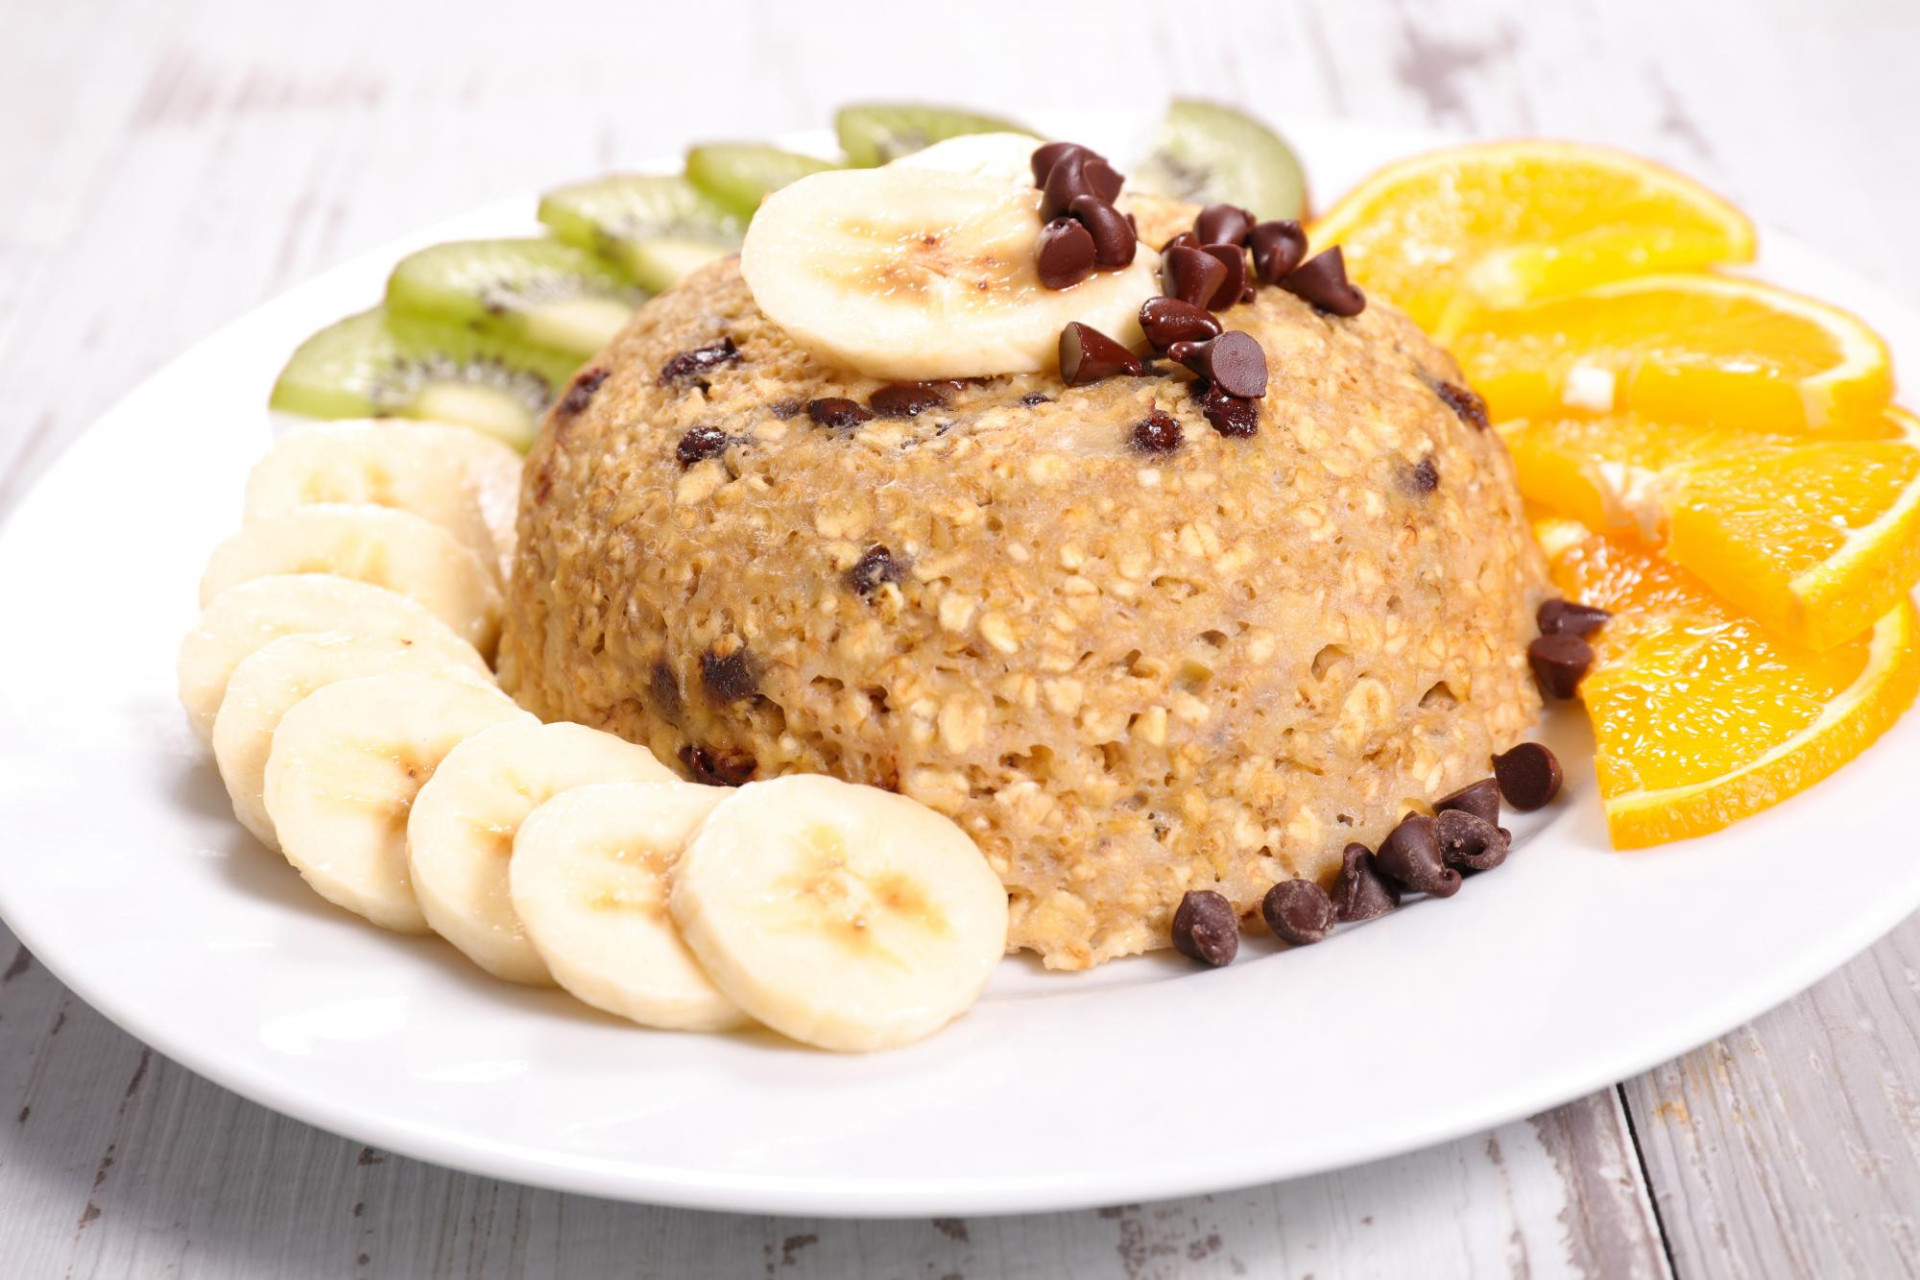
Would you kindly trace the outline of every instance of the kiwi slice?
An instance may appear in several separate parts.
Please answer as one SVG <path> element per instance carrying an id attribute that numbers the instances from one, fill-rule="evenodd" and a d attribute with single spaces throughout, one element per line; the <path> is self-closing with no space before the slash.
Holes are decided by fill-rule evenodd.
<path id="1" fill-rule="evenodd" d="M 1228 203 L 1246 208 L 1261 220 L 1303 218 L 1307 208 L 1307 187 L 1300 163 L 1287 143 L 1264 124 L 1232 108 L 1193 99 L 1175 99 L 1159 125 L 1147 156 L 1129 174 L 1130 183 L 1143 190 L 1196 203 Z"/>
<path id="2" fill-rule="evenodd" d="M 579 363 L 572 355 L 482 333 L 461 324 L 392 315 L 384 308 L 376 308 L 335 323 L 302 342 L 280 374 L 271 394 L 270 407 L 316 419 L 389 416 L 461 422 L 491 434 L 523 451 L 532 444 L 540 416 L 571 378 Z"/>
<path id="3" fill-rule="evenodd" d="M 583 360 L 601 350 L 624 325 L 645 295 L 615 268 L 587 250 L 543 239 L 507 239 L 443 243 L 407 256 L 396 266 L 387 283 L 386 306 L 393 316 L 460 323 L 492 335 L 566 352 Z"/>
<path id="4" fill-rule="evenodd" d="M 741 218 L 750 220 L 765 195 L 809 174 L 839 167 L 826 160 L 756 144 L 710 144 L 694 147 L 687 154 L 686 177 L 699 191 Z"/>
<path id="5" fill-rule="evenodd" d="M 636 284 L 651 293 L 663 292 L 697 267 L 738 249 L 744 229 L 743 220 L 681 176 L 621 175 L 555 190 L 542 197 L 538 217 L 561 242 L 600 253 L 630 273 Z"/>
<path id="6" fill-rule="evenodd" d="M 836 114 L 837 137 L 851 167 L 875 167 L 951 137 L 980 133 L 1011 132 L 1039 136 L 1027 127 L 999 118 L 944 108 L 903 104 L 872 103 L 847 106 Z"/>

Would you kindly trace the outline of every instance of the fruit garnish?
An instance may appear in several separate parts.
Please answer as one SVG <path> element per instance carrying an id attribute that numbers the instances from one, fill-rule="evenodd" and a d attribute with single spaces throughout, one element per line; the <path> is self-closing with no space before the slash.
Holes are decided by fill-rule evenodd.
<path id="1" fill-rule="evenodd" d="M 1268 126 L 1233 108 L 1194 99 L 1175 99 L 1158 126 L 1145 157 L 1136 165 L 1132 180 L 1141 190 L 1198 204 L 1227 204 L 1250 210 L 1257 220 L 1289 220 L 1303 218 L 1307 205 L 1307 189 L 1302 167 L 1289 145 Z"/>
<path id="2" fill-rule="evenodd" d="M 765 195 L 801 177 L 838 166 L 827 160 L 757 144 L 709 144 L 693 147 L 686 156 L 686 177 L 699 191 L 741 219 L 751 219 Z"/>
<path id="3" fill-rule="evenodd" d="M 1920 577 L 1920 420 L 1895 407 L 1859 439 L 1835 439 L 1672 424 L 1626 415 L 1587 419 L 1521 420 L 1500 427 L 1515 459 L 1523 493 L 1606 534 L 1627 534 L 1655 548 L 1778 635 L 1814 649 L 1828 649 L 1863 632 L 1897 603 Z"/>
<path id="4" fill-rule="evenodd" d="M 1709 833 L 1801 792 L 1866 749 L 1912 703 L 1920 682 L 1914 606 L 1903 598 L 1861 636 L 1821 653 L 1793 646 L 1722 602 L 1686 570 L 1622 542 L 1595 535 L 1577 522 L 1555 519 L 1536 526 L 1555 581 L 1568 598 L 1610 610 L 1614 617 L 1592 638 L 1597 660 L 1580 689 L 1595 735 L 1597 773 L 1610 834 L 1617 848 L 1636 848 Z"/>
<path id="5" fill-rule="evenodd" d="M 599 253 L 625 269 L 641 287 L 651 293 L 661 293 L 698 268 L 739 248 L 744 221 L 681 176 L 621 175 L 557 189 L 541 197 L 538 217 L 560 241 Z"/>
<path id="6" fill-rule="evenodd" d="M 381 307 L 336 322 L 302 342 L 278 377 L 269 404 L 276 409 L 315 418 L 407 417 L 457 422 L 483 430 L 524 451 L 531 443 L 540 416 L 571 377 L 578 362 L 572 355 L 478 333 L 466 326 L 391 316 Z"/>
<path id="7" fill-rule="evenodd" d="M 1452 344 L 1470 383 L 1485 397 L 1496 419 L 1632 410 L 1654 418 L 1784 432 L 1842 430 L 1878 416 L 1892 394 L 1891 357 L 1883 341 L 1859 320 L 1838 308 L 1759 282 L 1704 275 L 1673 275 L 1626 281 L 1508 311 L 1485 313 Z"/>
<path id="8" fill-rule="evenodd" d="M 868 103 L 847 106 L 836 113 L 835 125 L 838 139 L 850 166 L 862 168 L 882 165 L 947 139 L 970 134 L 1013 133 L 1034 136 L 1023 126 L 1000 118 L 946 108 L 906 104 Z"/>
<path id="9" fill-rule="evenodd" d="M 386 301 L 389 314 L 462 324 L 500 337 L 563 351 L 583 360 L 603 348 L 628 320 L 645 295 L 620 272 L 590 251 L 545 239 L 506 239 L 439 244 L 407 256 L 396 266 L 388 281 Z"/>
<path id="10" fill-rule="evenodd" d="M 1347 195 L 1309 230 L 1315 248 L 1341 244 L 1351 273 L 1361 285 L 1395 303 L 1446 342 L 1478 311 L 1487 307 L 1509 307 L 1634 276 L 1752 260 L 1756 243 L 1752 226 L 1738 210 L 1710 191 L 1661 166 L 1611 149 L 1562 142 L 1530 141 L 1469 145 L 1431 152 L 1386 167 Z"/>

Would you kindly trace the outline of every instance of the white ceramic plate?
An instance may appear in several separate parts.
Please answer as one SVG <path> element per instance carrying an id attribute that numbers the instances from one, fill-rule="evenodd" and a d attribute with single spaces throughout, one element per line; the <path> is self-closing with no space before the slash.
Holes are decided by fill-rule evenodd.
<path id="1" fill-rule="evenodd" d="M 873 1057 L 833 1057 L 760 1036 L 652 1034 L 592 1013 L 563 996 L 491 982 L 440 942 L 386 935 L 327 906 L 231 820 L 222 787 L 175 700 L 175 646 L 195 618 L 196 582 L 209 549 L 237 523 L 244 474 L 269 443 L 266 393 L 284 357 L 311 330 L 372 302 L 398 253 L 438 239 L 527 229 L 532 198 L 475 213 L 325 274 L 233 324 L 149 380 L 80 440 L 28 498 L 0 536 L 0 913 L 38 957 L 85 1000 L 168 1056 L 266 1106 L 381 1147 L 489 1175 L 618 1198 L 720 1209 L 838 1215 L 1013 1213 L 1170 1196 L 1298 1175 L 1404 1151 L 1548 1108 L 1672 1057 L 1790 996 L 1864 948 L 1920 903 L 1920 861 L 1898 816 L 1920 761 L 1920 716 L 1912 716 L 1835 779 L 1726 833 L 1662 850 L 1623 856 L 1607 848 L 1579 717 L 1564 713 L 1547 729 L 1573 779 L 1571 800 L 1518 825 L 1524 844 L 1506 865 L 1447 902 L 1425 902 L 1294 953 L 1250 937 L 1233 967 L 1204 973 L 1166 956 L 1118 962 L 1088 975 L 1058 975 L 1009 959 L 975 1012 L 926 1043 Z M 1902 352 L 1920 352 L 1920 319 L 1809 250 L 1769 234 L 1764 273 L 1858 309 Z M 1295 128 L 1322 196 L 1431 139 L 1331 126 Z M 1144 118 L 1038 119 L 1039 124 L 1128 156 Z"/>

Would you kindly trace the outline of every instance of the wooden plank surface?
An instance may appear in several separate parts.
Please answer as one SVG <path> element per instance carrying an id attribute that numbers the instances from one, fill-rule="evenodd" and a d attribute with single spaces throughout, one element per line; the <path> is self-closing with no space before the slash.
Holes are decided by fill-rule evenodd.
<path id="1" fill-rule="evenodd" d="M 0 514 L 83 426 L 167 357 L 286 286 L 388 238 L 495 197 L 719 136 L 753 137 L 819 121 L 847 97 L 941 96 L 1005 110 L 1156 102 L 1172 91 L 1238 98 L 1280 121 L 1300 112 L 1488 133 L 1549 132 L 1614 142 L 1669 160 L 1727 190 L 1759 216 L 1839 251 L 1909 297 L 1920 297 L 1920 251 L 1905 226 L 1920 201 L 1920 153 L 1905 125 L 1920 103 L 1906 59 L 1920 37 L 1920 8 L 1905 0 L 1728 0 L 1300 2 L 1213 13 L 1137 0 L 1080 8 L 973 0 L 961 24 L 878 3 L 642 7 L 599 0 L 544 12 L 501 3 L 350 0 L 300 8 L 221 0 L 5 0 L 0 47 Z M 1796 1002 L 1642 1079 L 1493 1133 L 1334 1175 L 1167 1204 L 994 1221 L 841 1223 L 672 1212 L 531 1191 L 368 1151 L 250 1105 L 155 1056 L 82 1005 L 0 933 L 0 1230 L 12 1276 L 1205 1276 L 1920 1276 L 1920 980 L 1920 921 L 1896 935 Z"/>

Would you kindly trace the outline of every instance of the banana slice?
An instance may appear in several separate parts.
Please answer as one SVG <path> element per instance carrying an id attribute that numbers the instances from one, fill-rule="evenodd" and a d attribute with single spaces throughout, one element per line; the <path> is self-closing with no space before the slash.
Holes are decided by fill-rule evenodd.
<path id="1" fill-rule="evenodd" d="M 440 525 L 504 576 L 510 567 L 515 535 L 515 519 L 522 466 L 520 456 L 506 444 L 466 427 L 433 422 L 364 420 L 305 423 L 283 435 L 250 475 L 246 495 L 246 521 L 251 522 L 312 504 L 369 504 L 409 511 Z"/>
<path id="2" fill-rule="evenodd" d="M 209 742 L 232 673 L 245 658 L 275 639 L 290 634 L 341 629 L 404 640 L 419 648 L 430 648 L 484 672 L 485 662 L 474 648 L 426 608 L 403 595 L 371 584 L 329 574 L 312 573 L 262 576 L 223 592 L 206 607 L 196 628 L 183 641 L 178 662 L 179 695 L 200 738 Z"/>
<path id="3" fill-rule="evenodd" d="M 496 684 L 476 652 L 462 642 L 463 655 L 394 636 L 332 631 L 286 635 L 270 642 L 242 661 L 234 670 L 213 726 L 212 742 L 216 763 L 232 800 L 236 818 L 270 850 L 280 848 L 264 801 L 265 775 L 274 732 L 285 713 L 316 690 L 342 680 L 384 673 L 423 675 L 492 689 Z"/>
<path id="4" fill-rule="evenodd" d="M 794 1039 L 828 1049 L 867 1052 L 924 1037 L 970 1007 L 1005 949 L 1008 920 L 1007 894 L 973 843 L 952 821 L 905 797 L 816 775 L 795 775 L 747 784 L 716 806 L 677 864 L 668 904 L 682 936 L 713 982 L 750 1016 Z"/>
<path id="5" fill-rule="evenodd" d="M 748 227 L 740 267 L 759 307 L 797 342 L 824 357 L 878 378 L 924 380 L 1049 370 L 1057 367 L 1060 332 L 1068 321 L 1084 322 L 1131 347 L 1143 345 L 1137 314 L 1142 303 L 1157 292 L 1158 257 L 1143 245 L 1129 268 L 1100 272 L 1064 291 L 1041 287 L 1036 266 L 1041 201 L 1025 162 L 1037 142 L 1023 137 L 1019 170 L 1009 172 L 1009 134 L 952 139 L 882 168 L 828 171 L 804 177 L 769 195 Z"/>
<path id="6" fill-rule="evenodd" d="M 529 939 L 561 987 L 588 1004 L 650 1027 L 714 1032 L 743 1024 L 746 1016 L 711 983 L 681 939 L 666 909 L 670 869 L 712 808 L 729 792 L 675 781 L 595 784 L 566 791 L 536 808 L 518 828 L 509 867 L 511 903 Z"/>
<path id="7" fill-rule="evenodd" d="M 216 549 L 200 585 L 203 606 L 234 585 L 265 575 L 310 572 L 331 573 L 393 589 L 421 603 L 489 658 L 499 637 L 502 595 L 488 564 L 438 525 L 410 512 L 368 504 L 306 505 L 250 522 Z"/>
<path id="8" fill-rule="evenodd" d="M 515 722 L 478 734 L 449 753 L 430 782 L 422 788 L 408 823 L 407 845 L 412 884 L 429 925 L 482 968 L 503 979 L 530 985 L 553 985 L 554 980 L 513 910 L 507 868 L 519 825 L 533 809 L 570 788 L 598 783 L 673 781 L 676 777 L 647 750 L 603 731 L 572 723 Z"/>
<path id="9" fill-rule="evenodd" d="M 409 674 L 382 674 L 348 679 L 322 687 L 287 711 L 275 729 L 265 775 L 265 807 L 284 854 L 319 895 L 385 928 L 404 933 L 426 933 L 428 926 L 411 884 L 406 851 L 408 816 L 417 796 L 444 757 L 466 738 L 501 722 L 539 723 L 499 691 L 460 681 Z"/>

